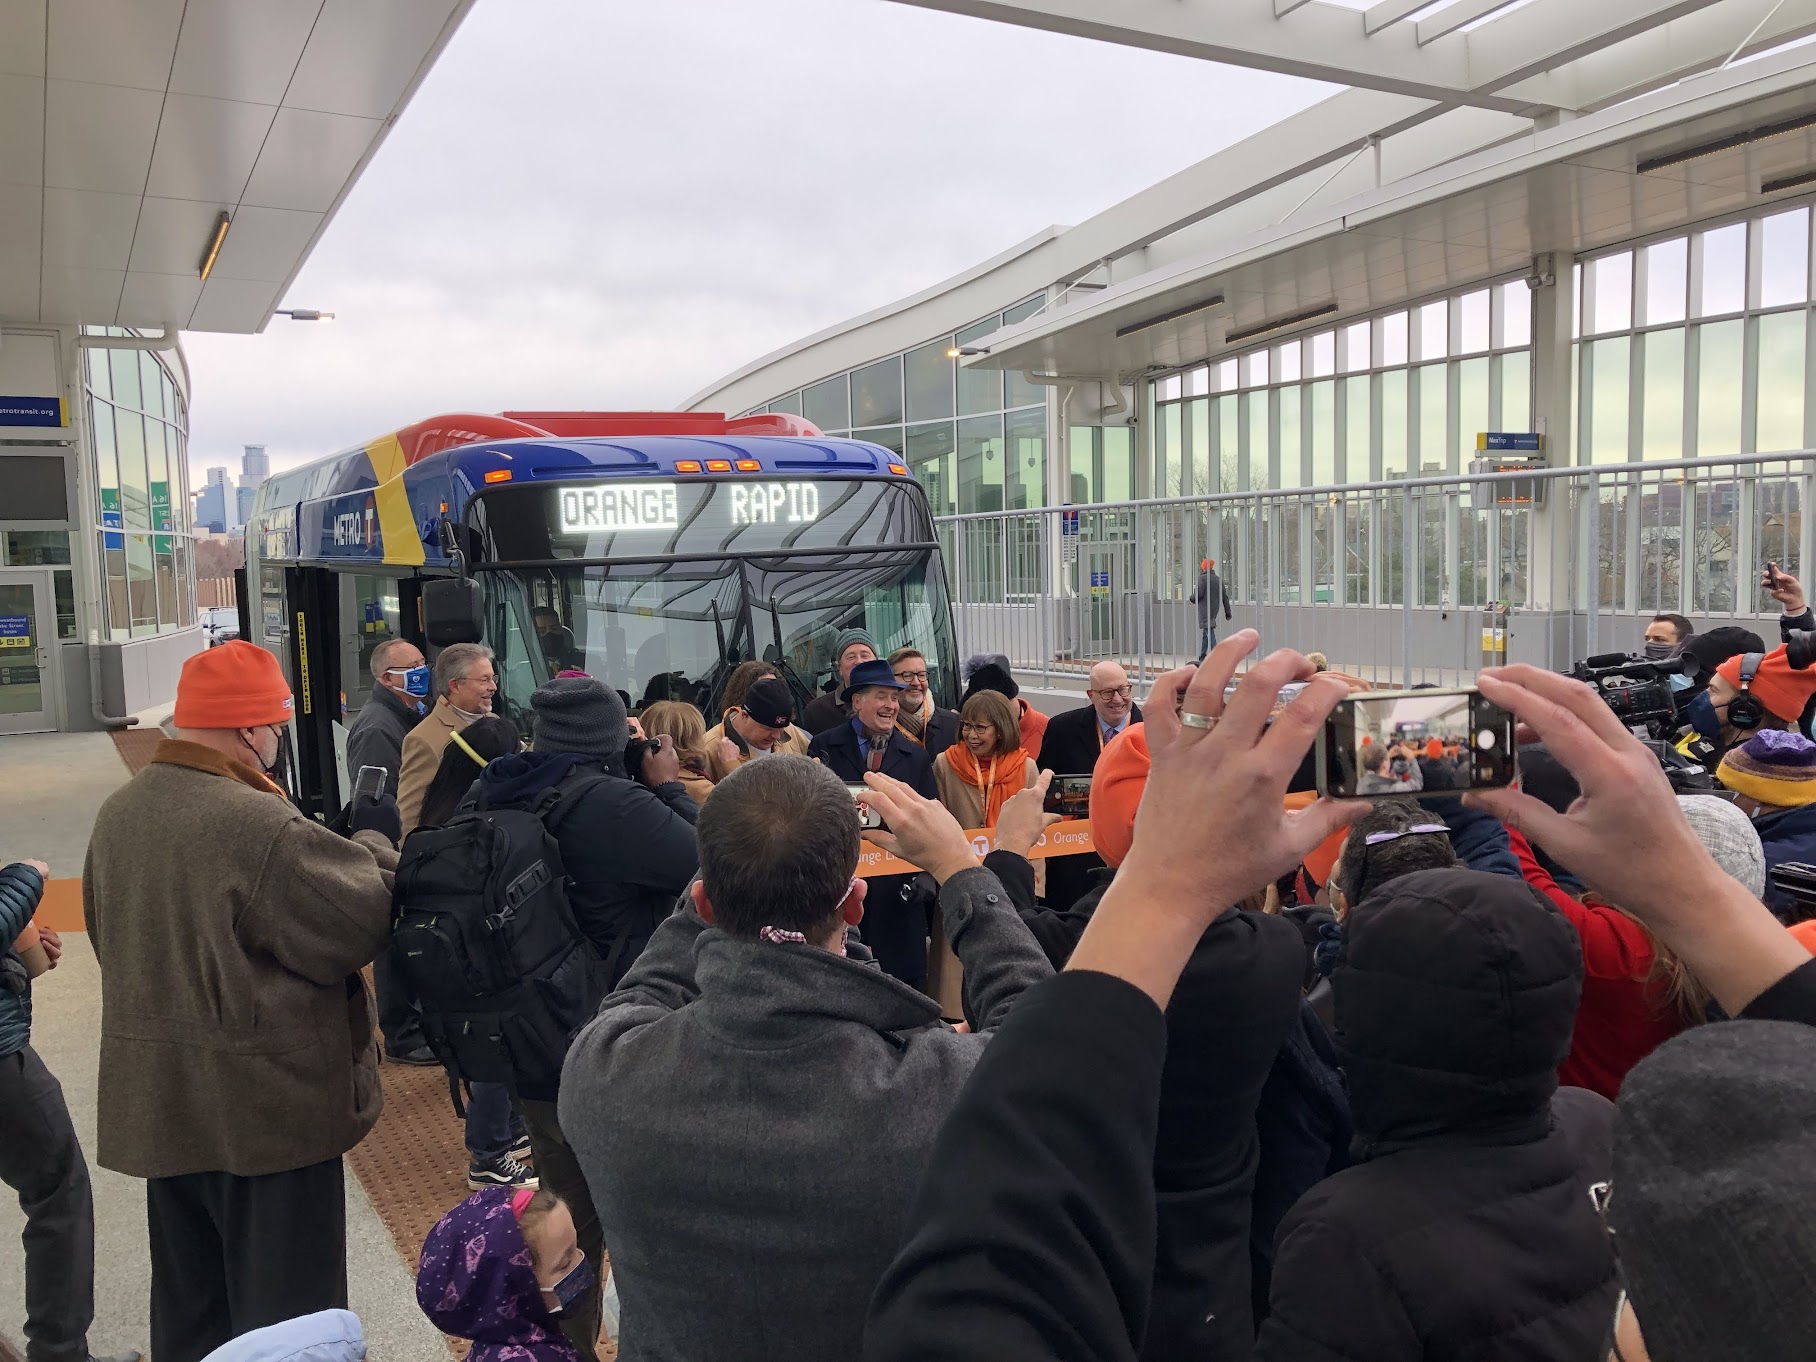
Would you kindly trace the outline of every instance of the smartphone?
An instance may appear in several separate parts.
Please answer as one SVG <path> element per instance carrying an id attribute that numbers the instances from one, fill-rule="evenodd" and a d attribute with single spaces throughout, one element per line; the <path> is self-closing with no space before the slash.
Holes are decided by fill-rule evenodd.
<path id="1" fill-rule="evenodd" d="M 867 786 L 859 784 L 845 786 L 853 799 L 857 812 L 859 827 L 864 830 L 883 828 L 883 820 L 879 812 L 871 802 L 871 792 Z"/>
<path id="2" fill-rule="evenodd" d="M 366 765 L 359 768 L 353 787 L 352 802 L 356 805 L 368 797 L 375 801 L 383 797 L 387 781 L 387 772 L 382 766 Z"/>
<path id="3" fill-rule="evenodd" d="M 1793 899 L 1800 919 L 1816 916 L 1816 865 L 1789 861 L 1772 868 L 1767 877 L 1772 887 Z"/>
<path id="4" fill-rule="evenodd" d="M 1089 818 L 1092 774 L 1054 774 L 1042 806 L 1045 811 L 1073 819 Z"/>
<path id="5" fill-rule="evenodd" d="M 1338 704 L 1319 733 L 1316 750 L 1317 787 L 1320 794 L 1344 799 L 1448 793 L 1507 787 L 1518 774 L 1514 717 L 1470 688 L 1455 689 L 1360 693 Z"/>
<path id="6" fill-rule="evenodd" d="M 1780 585 L 1780 577 L 1775 562 L 1767 561 L 1764 567 L 1763 573 L 1766 585 L 1765 590 L 1776 590 Z"/>

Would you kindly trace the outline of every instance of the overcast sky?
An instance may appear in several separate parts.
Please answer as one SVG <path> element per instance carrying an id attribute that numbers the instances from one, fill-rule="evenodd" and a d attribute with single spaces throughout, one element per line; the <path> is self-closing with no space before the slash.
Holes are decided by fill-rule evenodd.
<path id="1" fill-rule="evenodd" d="M 264 336 L 186 335 L 195 386 L 191 431 L 192 486 L 213 463 L 237 470 L 242 443 L 266 443 L 278 467 L 313 459 L 440 411 L 521 408 L 668 409 L 723 374 L 796 338 L 942 280 L 1054 223 L 1074 223 L 1331 92 L 1321 85 L 936 13 L 882 0 L 480 0 L 353 191 L 282 305 L 336 311 L 331 326 L 274 320 Z"/>

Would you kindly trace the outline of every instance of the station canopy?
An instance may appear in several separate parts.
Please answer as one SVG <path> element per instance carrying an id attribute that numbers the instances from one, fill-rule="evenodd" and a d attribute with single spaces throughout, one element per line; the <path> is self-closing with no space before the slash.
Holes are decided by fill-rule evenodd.
<path id="1" fill-rule="evenodd" d="M 0 322 L 251 332 L 261 331 L 335 211 L 474 0 L 0 0 Z M 201 267 L 219 235 L 218 251 L 204 281 Z"/>

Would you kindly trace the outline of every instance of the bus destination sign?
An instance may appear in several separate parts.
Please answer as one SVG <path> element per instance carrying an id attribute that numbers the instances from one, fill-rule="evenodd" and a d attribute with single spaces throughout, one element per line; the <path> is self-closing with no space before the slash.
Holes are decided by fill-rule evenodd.
<path id="1" fill-rule="evenodd" d="M 571 535 L 648 530 L 679 530 L 681 488 L 704 491 L 703 506 L 723 507 L 723 520 L 731 526 L 815 523 L 820 515 L 820 488 L 813 482 L 742 481 L 722 483 L 632 482 L 560 489 L 556 494 L 558 532 Z"/>

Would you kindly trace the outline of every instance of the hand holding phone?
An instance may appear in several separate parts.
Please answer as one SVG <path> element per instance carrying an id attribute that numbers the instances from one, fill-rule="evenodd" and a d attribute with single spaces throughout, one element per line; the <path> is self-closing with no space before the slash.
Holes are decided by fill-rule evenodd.
<path id="1" fill-rule="evenodd" d="M 1415 726 L 1447 747 L 1456 744 L 1460 750 L 1455 789 L 1429 790 L 1434 794 L 1507 787 L 1517 775 L 1517 746 L 1513 716 L 1486 699 L 1474 688 L 1362 693 L 1347 698 L 1334 709 L 1318 735 L 1316 763 L 1319 793 L 1335 798 L 1379 798 L 1427 793 L 1422 771 L 1417 765 L 1416 751 L 1394 736 L 1403 726 Z"/>
<path id="2" fill-rule="evenodd" d="M 368 800 L 375 801 L 383 797 L 387 782 L 388 774 L 384 767 L 373 765 L 364 765 L 359 768 L 354 784 L 351 802 L 356 806 Z"/>
<path id="3" fill-rule="evenodd" d="M 1088 818 L 1093 775 L 1087 774 L 1055 774 L 1047 791 L 1043 806 L 1045 812 L 1071 819 Z"/>
<path id="4" fill-rule="evenodd" d="M 847 791 L 852 797 L 856 809 L 859 827 L 866 830 L 883 828 L 883 818 L 871 798 L 871 792 L 866 785 L 846 785 Z"/>

